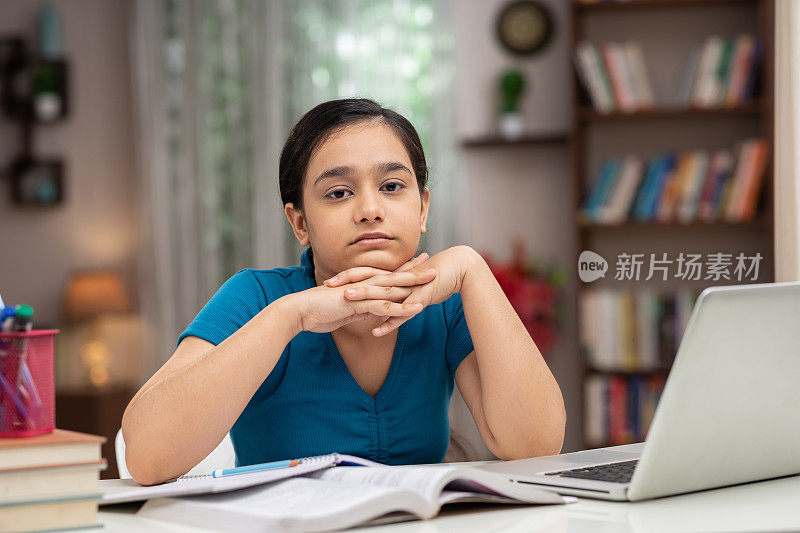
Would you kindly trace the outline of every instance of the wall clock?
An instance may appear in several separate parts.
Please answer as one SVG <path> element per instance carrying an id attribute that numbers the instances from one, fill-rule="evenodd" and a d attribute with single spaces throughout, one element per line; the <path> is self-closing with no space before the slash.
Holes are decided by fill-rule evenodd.
<path id="1" fill-rule="evenodd" d="M 506 50 L 516 55 L 531 55 L 543 49 L 551 39 L 553 32 L 553 18 L 549 11 L 541 2 L 534 0 L 516 0 L 505 5 L 498 15 L 496 22 L 496 31 L 498 39 Z"/>

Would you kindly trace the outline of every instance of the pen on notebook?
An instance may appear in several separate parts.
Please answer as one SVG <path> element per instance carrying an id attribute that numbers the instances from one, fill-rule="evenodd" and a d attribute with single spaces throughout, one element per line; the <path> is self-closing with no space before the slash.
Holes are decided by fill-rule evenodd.
<path id="1" fill-rule="evenodd" d="M 256 471 L 295 466 L 301 463 L 296 460 L 283 460 L 257 464 L 238 467 L 227 469 L 220 469 L 212 471 L 212 477 L 216 478 L 231 475 L 246 473 Z"/>

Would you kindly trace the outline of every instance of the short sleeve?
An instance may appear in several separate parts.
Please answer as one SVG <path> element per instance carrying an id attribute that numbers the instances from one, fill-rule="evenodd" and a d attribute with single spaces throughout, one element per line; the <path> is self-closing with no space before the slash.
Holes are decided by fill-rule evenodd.
<path id="1" fill-rule="evenodd" d="M 219 344 L 248 322 L 269 304 L 264 290 L 251 269 L 243 269 L 236 273 L 225 282 L 199 312 L 178 339 L 178 345 L 186 336 L 195 336 L 203 339 L 215 345 Z"/>
<path id="2" fill-rule="evenodd" d="M 454 294 L 443 303 L 444 316 L 447 329 L 446 350 L 446 358 L 451 377 L 455 377 L 455 371 L 463 359 L 474 350 L 473 344 L 464 313 L 460 294 Z"/>

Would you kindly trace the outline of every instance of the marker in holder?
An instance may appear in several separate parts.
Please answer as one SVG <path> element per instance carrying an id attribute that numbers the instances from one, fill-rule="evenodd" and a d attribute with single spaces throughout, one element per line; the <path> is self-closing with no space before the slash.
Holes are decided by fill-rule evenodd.
<path id="1" fill-rule="evenodd" d="M 28 437 L 52 432 L 55 426 L 54 357 L 54 339 L 59 330 L 51 329 L 12 333 L 0 333 L 0 438 L 13 437 Z"/>

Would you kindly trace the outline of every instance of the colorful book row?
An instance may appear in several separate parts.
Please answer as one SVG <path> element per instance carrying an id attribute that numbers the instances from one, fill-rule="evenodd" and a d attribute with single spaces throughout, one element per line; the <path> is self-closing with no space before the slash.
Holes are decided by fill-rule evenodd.
<path id="1" fill-rule="evenodd" d="M 610 376 L 595 374 L 587 377 L 584 383 L 585 390 L 584 395 L 584 431 L 585 439 L 590 446 L 598 446 L 620 444 L 644 441 L 653 418 L 657 404 L 662 394 L 665 382 L 665 376 Z"/>
<path id="2" fill-rule="evenodd" d="M 580 220 L 586 224 L 615 224 L 630 220 L 657 222 L 735 222 L 752 220 L 755 216 L 771 148 L 764 139 L 755 138 L 742 141 L 731 149 L 721 149 L 711 153 L 704 150 L 694 150 L 682 152 L 665 152 L 647 160 L 635 155 L 608 158 L 602 162 L 578 214 Z"/>
<path id="3" fill-rule="evenodd" d="M 629 41 L 624 43 L 606 42 L 597 47 L 586 41 L 577 44 L 574 58 L 579 76 L 588 93 L 593 106 L 599 112 L 608 113 L 617 110 L 624 112 L 632 112 L 653 107 L 654 98 L 641 47 L 636 41 Z"/>
<path id="4" fill-rule="evenodd" d="M 669 367 L 674 359 L 681 338 L 698 295 L 696 291 L 686 289 L 670 294 L 659 294 L 648 288 L 633 291 L 598 287 L 588 289 L 581 295 L 580 308 L 580 341 L 587 365 L 596 370 L 631 372 L 638 371 L 650 371 Z"/>
<path id="5" fill-rule="evenodd" d="M 697 45 L 691 50 L 678 95 L 678 104 L 700 108 L 735 107 L 754 98 L 762 49 L 760 42 L 751 34 L 742 34 L 735 38 L 724 38 L 718 35 L 709 36 L 704 43 Z"/>
<path id="6" fill-rule="evenodd" d="M 756 37 L 750 34 L 742 34 L 734 38 L 725 38 L 715 34 L 692 48 L 680 85 L 677 89 L 676 102 L 679 107 L 710 108 L 738 106 L 753 99 L 756 91 L 762 47 Z M 628 41 L 623 43 L 605 42 L 597 46 L 587 41 L 582 41 L 576 47 L 574 59 L 580 80 L 587 93 L 594 109 L 604 114 L 616 111 L 627 113 L 654 108 L 654 96 L 641 46 L 637 41 Z"/>

